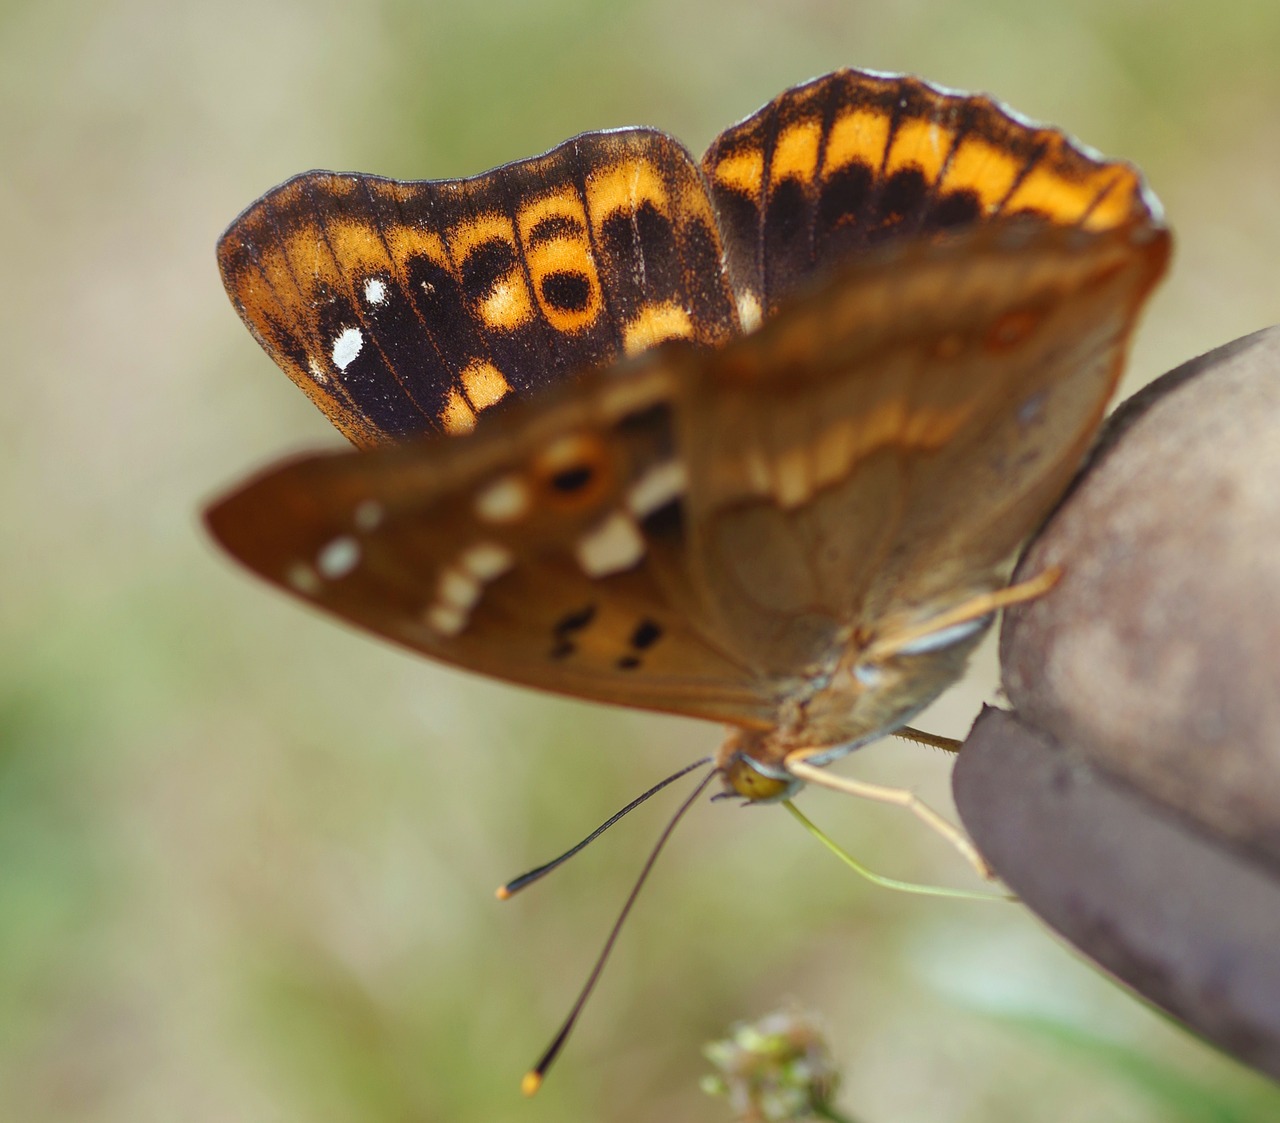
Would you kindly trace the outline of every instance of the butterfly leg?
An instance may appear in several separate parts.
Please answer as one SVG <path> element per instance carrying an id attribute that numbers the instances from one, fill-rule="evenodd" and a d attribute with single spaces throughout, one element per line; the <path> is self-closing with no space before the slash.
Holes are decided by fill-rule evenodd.
<path id="1" fill-rule="evenodd" d="M 959 752 L 963 742 L 953 738 L 931 733 L 908 726 L 903 726 L 894 731 L 891 735 L 919 744 L 940 749 L 953 753 Z"/>
<path id="2" fill-rule="evenodd" d="M 995 880 L 995 873 L 962 830 L 947 820 L 908 789 L 884 786 L 830 774 L 824 769 L 808 763 L 805 758 L 823 750 L 797 750 L 786 757 L 785 764 L 788 772 L 796 778 L 848 794 L 907 809 L 951 845 L 986 880 Z"/>
<path id="3" fill-rule="evenodd" d="M 1039 598 L 1052 589 L 1062 577 L 1063 568 L 1053 564 L 1033 577 L 1014 585 L 972 597 L 944 613 L 923 621 L 915 626 L 882 636 L 868 647 L 863 656 L 866 662 L 888 659 L 933 635 L 985 617 L 1000 609 Z"/>

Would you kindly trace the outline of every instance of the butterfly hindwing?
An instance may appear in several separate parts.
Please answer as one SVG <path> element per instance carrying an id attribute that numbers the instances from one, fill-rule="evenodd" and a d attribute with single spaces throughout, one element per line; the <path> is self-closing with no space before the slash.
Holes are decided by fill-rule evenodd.
<path id="1" fill-rule="evenodd" d="M 1054 224 L 1101 228 L 1140 218 L 1147 210 L 1141 180 L 1134 168 L 1087 154 L 1057 129 L 1031 125 L 988 97 L 949 93 L 916 78 L 843 70 L 790 89 L 715 140 L 702 162 L 721 221 L 731 274 L 739 298 L 768 316 L 815 271 L 829 268 L 884 240 L 953 229 L 1002 216 L 1030 213 Z"/>
<path id="2" fill-rule="evenodd" d="M 431 432 L 466 433 L 481 411 L 509 397 L 532 393 L 579 371 L 611 363 L 667 339 L 682 338 L 715 347 L 738 330 L 736 310 L 723 268 L 717 226 L 699 169 L 682 145 L 655 130 L 629 129 L 583 135 L 539 156 L 466 180 L 401 182 L 370 176 L 315 172 L 296 177 L 263 197 L 233 223 L 219 243 L 219 262 L 226 288 L 245 322 L 271 356 L 353 442 L 363 447 Z"/>

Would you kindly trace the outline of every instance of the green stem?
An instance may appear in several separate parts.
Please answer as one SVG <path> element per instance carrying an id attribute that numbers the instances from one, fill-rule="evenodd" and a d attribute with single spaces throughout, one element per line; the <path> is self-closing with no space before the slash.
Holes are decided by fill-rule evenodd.
<path id="1" fill-rule="evenodd" d="M 982 901 L 1017 901 L 1017 897 L 1011 894 L 1005 895 L 991 894 L 932 886 L 903 881 L 875 873 L 860 863 L 841 848 L 814 824 L 789 800 L 782 800 L 783 805 L 818 841 L 858 874 L 871 882 L 884 888 L 915 894 L 947 898 Z"/>

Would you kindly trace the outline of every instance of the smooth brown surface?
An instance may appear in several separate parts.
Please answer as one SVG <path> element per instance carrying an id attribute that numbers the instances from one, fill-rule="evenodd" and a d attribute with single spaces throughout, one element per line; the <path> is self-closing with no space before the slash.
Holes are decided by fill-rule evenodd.
<path id="1" fill-rule="evenodd" d="M 1168 374 L 1120 411 L 1107 430 L 1106 444 L 1075 491 L 1018 567 L 1021 578 L 1058 562 L 1066 574 L 1052 595 L 1008 614 L 1000 648 L 1005 687 L 1013 707 L 1028 722 L 1083 750 L 1102 768 L 1280 869 L 1280 327 L 1226 346 Z"/>
<path id="2" fill-rule="evenodd" d="M 964 823 L 999 873 L 1036 913 L 1101 965 L 1227 1051 L 1280 1077 L 1280 327 L 1239 340 L 1171 372 L 1119 410 L 1076 488 L 1026 553 L 1017 573 L 1022 578 L 1061 563 L 1066 575 L 1050 596 L 1007 613 L 1001 643 L 1004 682 L 1014 713 L 987 710 L 964 745 L 955 772 L 955 794 Z"/>
<path id="3" fill-rule="evenodd" d="M 1227 1051 L 1274 1076 L 1280 1076 L 1280 885 L 1271 875 L 1156 807 L 1149 799 L 1044 738 L 1006 712 L 988 708 L 978 720 L 957 762 L 954 791 L 965 821 L 1000 874 L 1034 912 L 1105 969 Z"/>

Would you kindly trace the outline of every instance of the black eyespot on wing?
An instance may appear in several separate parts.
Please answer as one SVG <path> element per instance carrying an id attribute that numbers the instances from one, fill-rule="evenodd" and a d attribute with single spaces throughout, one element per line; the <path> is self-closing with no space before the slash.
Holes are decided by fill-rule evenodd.
<path id="1" fill-rule="evenodd" d="M 896 234 L 909 225 L 915 225 L 923 215 L 923 210 L 930 188 L 922 170 L 914 166 L 907 166 L 899 169 L 891 174 L 881 187 L 875 223 L 877 234 L 881 236 Z"/>
<path id="2" fill-rule="evenodd" d="M 589 625 L 595 617 L 597 609 L 595 603 L 589 603 L 580 609 L 567 613 L 554 625 L 553 630 L 558 638 L 563 639 Z"/>
<path id="3" fill-rule="evenodd" d="M 558 271 L 547 274 L 543 279 L 541 285 L 542 296 L 549 305 L 566 312 L 582 312 L 588 307 L 591 296 L 591 280 L 580 272 Z"/>
<path id="4" fill-rule="evenodd" d="M 689 296 L 682 291 L 689 273 L 681 258 L 681 250 L 672 221 L 646 199 L 633 213 L 616 212 L 603 221 L 600 234 L 602 254 L 608 261 L 632 264 L 628 271 L 614 271 L 612 278 L 612 294 L 624 309 L 636 308 L 644 304 L 663 301 L 679 296 L 682 304 Z M 718 262 L 714 272 L 721 272 Z"/>
<path id="5" fill-rule="evenodd" d="M 621 213 L 612 213 L 600 225 L 599 239 L 602 256 L 627 257 L 631 255 L 633 248 L 633 241 L 629 217 Z"/>
<path id="6" fill-rule="evenodd" d="M 981 214 L 981 202 L 976 192 L 970 189 L 963 189 L 944 194 L 933 207 L 926 221 L 926 225 L 931 228 L 942 229 L 964 225 L 977 221 Z"/>
<path id="7" fill-rule="evenodd" d="M 507 241 L 495 238 L 480 243 L 467 256 L 463 262 L 461 268 L 463 290 L 470 299 L 478 301 L 488 296 L 496 283 L 509 274 L 516 264 L 515 248 Z"/>
<path id="8" fill-rule="evenodd" d="M 874 172 L 867 164 L 855 161 L 828 175 L 821 187 L 818 206 L 819 234 L 827 234 L 843 226 L 856 227 L 864 216 L 874 183 Z"/>
<path id="9" fill-rule="evenodd" d="M 650 647 L 660 639 L 664 633 L 662 627 L 653 621 L 646 618 L 637 625 L 630 638 L 631 645 L 638 650 L 644 650 Z"/>
<path id="10" fill-rule="evenodd" d="M 638 208 L 633 220 L 636 236 L 648 255 L 660 258 L 667 257 L 674 257 L 678 249 L 675 232 L 671 221 L 665 216 L 651 203 L 647 201 Z"/>
<path id="11" fill-rule="evenodd" d="M 589 626 L 596 614 L 597 608 L 594 603 L 590 603 L 579 609 L 565 614 L 553 627 L 555 642 L 549 653 L 550 658 L 557 661 L 567 658 L 576 652 L 577 646 L 572 637 L 577 633 Z"/>
<path id="12" fill-rule="evenodd" d="M 567 215 L 552 215 L 541 219 L 533 225 L 528 236 L 529 247 L 536 247 L 546 242 L 562 238 L 576 239 L 582 237 L 585 232 L 581 223 Z"/>
<path id="13" fill-rule="evenodd" d="M 570 494 L 579 491 L 590 483 L 594 475 L 593 469 L 589 466 L 581 465 L 560 471 L 552 476 L 550 482 L 556 490 L 566 494 Z"/>

